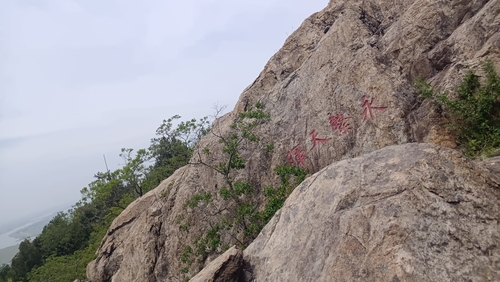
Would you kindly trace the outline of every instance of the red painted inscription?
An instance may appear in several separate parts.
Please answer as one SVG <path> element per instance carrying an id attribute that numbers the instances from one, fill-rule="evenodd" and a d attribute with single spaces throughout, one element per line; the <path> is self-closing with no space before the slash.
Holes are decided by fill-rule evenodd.
<path id="1" fill-rule="evenodd" d="M 318 134 L 316 130 L 314 130 L 310 133 L 313 144 L 312 148 L 309 150 L 313 150 L 316 146 L 318 142 L 320 143 L 324 143 L 329 141 L 332 138 L 317 138 Z"/>
<path id="2" fill-rule="evenodd" d="M 299 148 L 300 144 L 299 142 L 299 144 L 295 146 L 290 150 L 288 151 L 287 156 L 287 160 L 289 164 L 294 165 L 299 165 L 303 167 L 304 168 L 306 168 L 304 162 L 307 157 L 305 154 L 306 151 L 302 149 Z"/>
<path id="3" fill-rule="evenodd" d="M 347 119 L 353 118 L 351 117 L 345 117 L 343 113 L 339 112 L 337 115 L 333 115 L 329 112 L 329 120 L 331 127 L 334 132 L 337 130 L 339 131 L 339 136 L 346 134 L 349 130 L 353 130 L 352 129 L 351 125 L 347 122 Z"/>
<path id="4" fill-rule="evenodd" d="M 372 104 L 374 100 L 374 98 L 371 98 L 371 100 L 368 100 L 365 95 L 362 96 L 363 101 L 363 105 L 362 106 L 364 109 L 361 115 L 365 118 L 363 119 L 366 120 L 367 119 L 367 115 L 369 114 L 371 119 L 374 119 L 374 116 L 372 110 L 384 110 L 388 107 L 376 107 L 372 106 Z"/>

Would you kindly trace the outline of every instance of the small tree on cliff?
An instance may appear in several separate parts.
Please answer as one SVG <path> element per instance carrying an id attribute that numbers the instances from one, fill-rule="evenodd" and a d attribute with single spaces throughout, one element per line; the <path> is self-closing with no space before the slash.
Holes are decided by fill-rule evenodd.
<path id="1" fill-rule="evenodd" d="M 218 194 L 213 194 L 209 192 L 195 194 L 186 202 L 185 207 L 193 210 L 210 226 L 206 232 L 190 244 L 186 245 L 180 261 L 186 266 L 182 269 L 182 273 L 188 273 L 196 257 L 202 261 L 210 254 L 227 249 L 230 244 L 235 244 L 244 249 L 259 233 L 264 226 L 282 206 L 284 202 L 295 186 L 303 181 L 308 171 L 298 167 L 288 165 L 275 167 L 275 171 L 280 176 L 281 184 L 278 188 L 270 187 L 264 187 L 262 191 L 258 189 L 248 181 L 240 178 L 236 179 L 237 172 L 246 168 L 246 160 L 242 155 L 242 151 L 248 151 L 251 143 L 259 142 L 260 138 L 255 132 L 258 126 L 268 121 L 270 117 L 264 110 L 264 104 L 258 103 L 253 106 L 248 107 L 245 112 L 240 113 L 228 132 L 222 133 L 217 119 L 211 132 L 219 141 L 222 145 L 222 158 L 217 154 L 218 160 L 211 159 L 214 154 L 207 148 L 201 148 L 196 152 L 197 160 L 192 164 L 205 166 L 215 171 L 223 177 L 225 183 L 218 190 Z M 190 223 L 183 216 L 177 219 L 181 230 L 189 232 Z M 263 210 L 258 210 L 260 203 L 259 196 L 261 191 L 268 200 Z M 220 197 L 223 203 L 218 206 L 213 202 L 215 197 Z M 273 151 L 272 144 L 265 147 L 267 152 Z"/>

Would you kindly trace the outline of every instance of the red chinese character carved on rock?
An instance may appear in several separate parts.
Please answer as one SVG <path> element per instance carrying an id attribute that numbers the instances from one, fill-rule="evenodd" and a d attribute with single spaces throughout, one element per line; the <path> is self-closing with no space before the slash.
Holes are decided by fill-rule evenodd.
<path id="1" fill-rule="evenodd" d="M 287 160 L 289 164 L 294 165 L 300 165 L 304 168 L 306 168 L 304 162 L 307 157 L 305 154 L 305 150 L 299 148 L 299 147 L 301 144 L 299 142 L 299 144 L 295 146 L 290 150 L 288 151 L 287 156 Z"/>
<path id="2" fill-rule="evenodd" d="M 372 110 L 384 110 L 388 107 L 376 107 L 372 106 L 372 104 L 374 100 L 374 98 L 371 98 L 371 100 L 366 99 L 366 95 L 363 95 L 362 97 L 363 101 L 363 105 L 362 106 L 364 109 L 361 115 L 365 118 L 363 119 L 366 120 L 367 119 L 367 115 L 369 114 L 371 119 L 374 119 L 374 114 L 373 116 Z"/>
<path id="3" fill-rule="evenodd" d="M 318 142 L 323 143 L 327 142 L 332 138 L 323 139 L 325 138 L 317 138 L 318 134 L 314 129 L 310 134 L 312 139 L 313 145 L 311 149 L 309 150 L 313 150 L 316 146 Z"/>
<path id="4" fill-rule="evenodd" d="M 347 119 L 353 118 L 351 117 L 345 117 L 343 113 L 339 112 L 337 115 L 333 115 L 329 112 L 329 121 L 333 131 L 335 132 L 337 129 L 339 132 L 339 136 L 343 136 L 341 135 L 348 133 L 346 132 L 353 129 L 347 121 Z"/>

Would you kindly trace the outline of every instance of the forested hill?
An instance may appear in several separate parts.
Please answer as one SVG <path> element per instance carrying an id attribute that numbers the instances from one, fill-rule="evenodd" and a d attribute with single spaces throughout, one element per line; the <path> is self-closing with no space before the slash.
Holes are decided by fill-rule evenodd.
<path id="1" fill-rule="evenodd" d="M 193 119 L 180 122 L 181 117 L 176 115 L 164 121 L 156 131 L 156 136 L 152 138 L 149 148 L 134 150 L 130 148 L 123 148 L 120 155 L 123 159 L 125 165 L 114 171 L 97 172 L 94 176 L 95 180 L 81 190 L 81 199 L 69 211 L 58 213 L 43 229 L 42 233 L 31 241 L 26 239 L 19 246 L 19 251 L 13 259 L 11 265 L 5 264 L 0 267 L 0 282 L 17 281 L 63 282 L 86 279 L 86 265 L 96 257 L 96 252 L 112 221 L 133 201 L 155 187 L 179 168 L 187 164 L 193 152 L 193 148 L 201 136 L 209 130 L 209 118 Z"/>

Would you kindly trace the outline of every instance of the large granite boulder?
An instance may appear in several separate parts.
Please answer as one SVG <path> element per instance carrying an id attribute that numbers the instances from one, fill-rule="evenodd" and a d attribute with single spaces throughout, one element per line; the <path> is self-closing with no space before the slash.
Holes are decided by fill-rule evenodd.
<path id="1" fill-rule="evenodd" d="M 464 281 L 500 281 L 500 179 L 453 150 L 428 144 L 407 144 L 388 147 L 357 158 L 340 161 L 325 168 L 309 178 L 296 188 L 283 207 L 256 239 L 244 252 L 244 259 L 247 265 L 247 281 Z"/>

